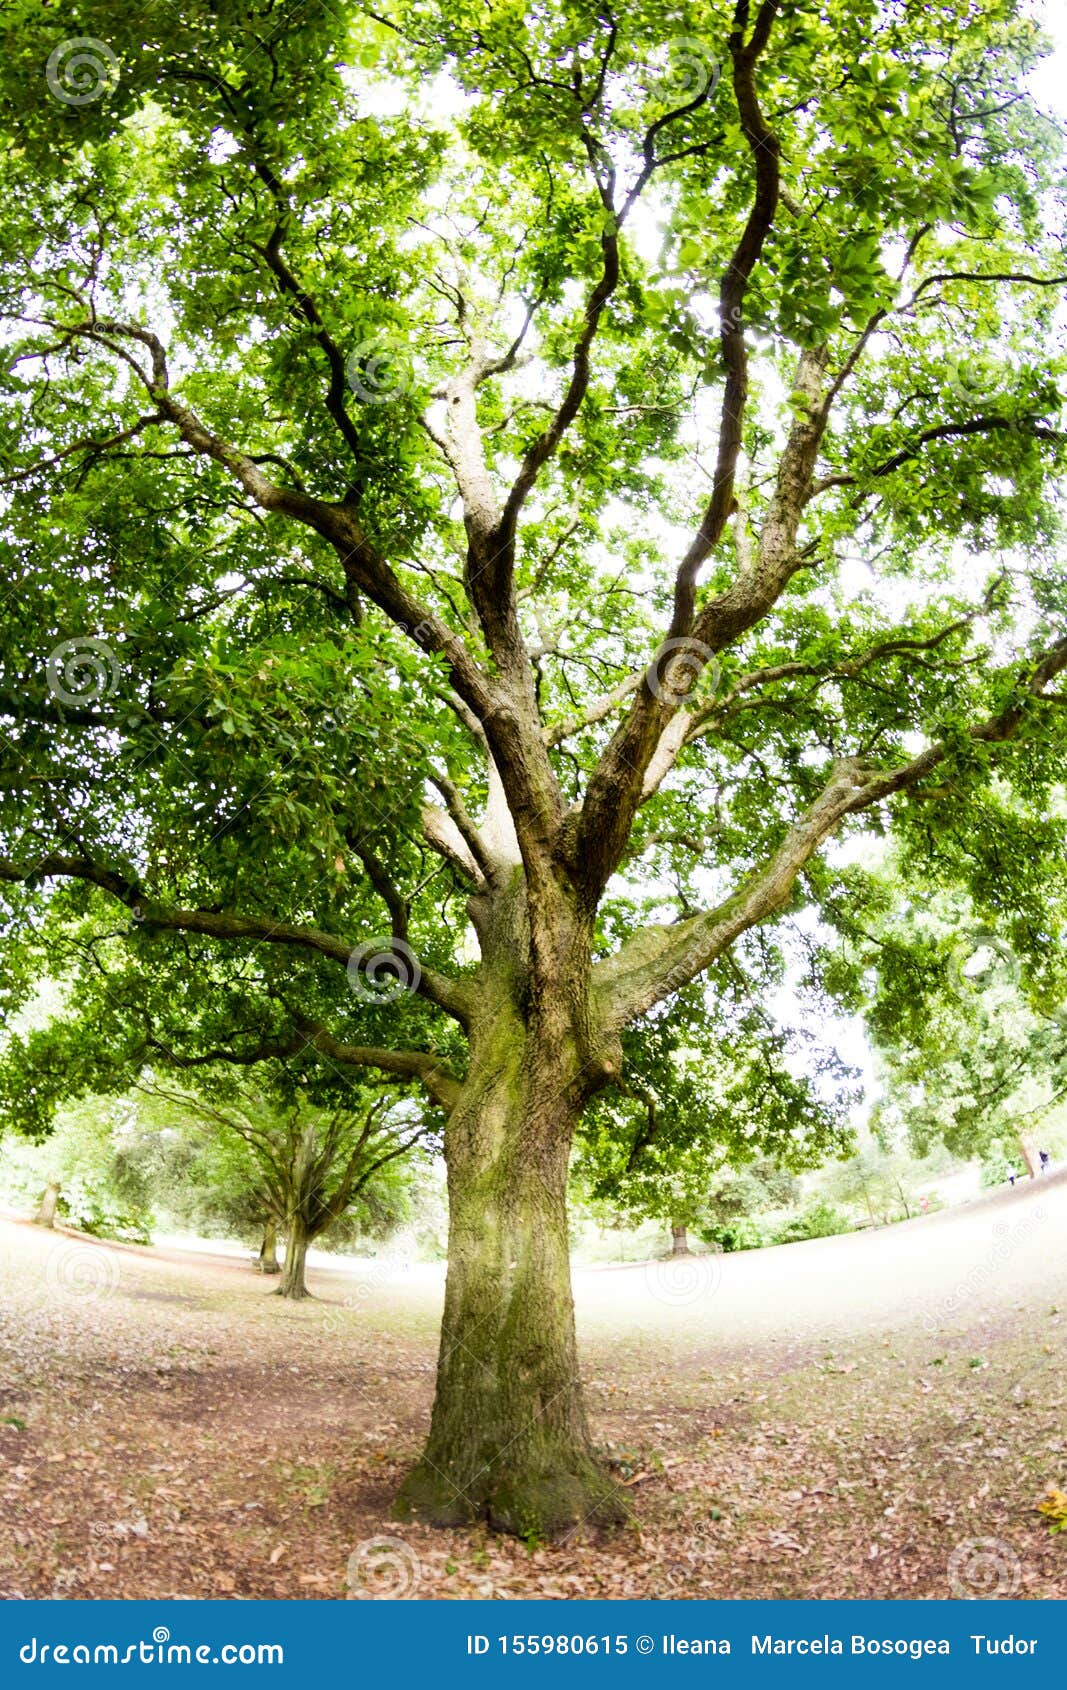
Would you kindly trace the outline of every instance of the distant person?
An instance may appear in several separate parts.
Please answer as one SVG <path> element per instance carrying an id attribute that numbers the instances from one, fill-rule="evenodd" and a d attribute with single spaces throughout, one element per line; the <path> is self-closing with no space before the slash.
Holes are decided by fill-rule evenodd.
<path id="1" fill-rule="evenodd" d="M 1011 1186 L 1014 1186 L 1019 1176 L 1019 1171 L 1015 1169 L 1009 1170 L 1008 1179 Z"/>
<path id="2" fill-rule="evenodd" d="M 1039 1156 L 1040 1172 L 1043 1173 L 1047 1172 L 1051 1160 L 1050 1153 L 1045 1150 L 1039 1150 Z"/>

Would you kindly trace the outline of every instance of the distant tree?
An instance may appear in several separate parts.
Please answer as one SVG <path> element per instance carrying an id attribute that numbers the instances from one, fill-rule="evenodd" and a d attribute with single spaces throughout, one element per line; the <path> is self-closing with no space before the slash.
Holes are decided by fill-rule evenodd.
<path id="1" fill-rule="evenodd" d="M 366 1092 L 360 1107 L 319 1111 L 301 1102 L 282 1104 L 266 1090 L 228 1081 L 217 1098 L 198 1092 L 177 1092 L 158 1082 L 149 1083 L 150 1094 L 172 1105 L 212 1131 L 234 1136 L 245 1145 L 256 1176 L 248 1194 L 257 1214 L 284 1231 L 286 1243 L 284 1267 L 277 1295 L 296 1300 L 307 1298 L 306 1250 L 322 1233 L 343 1218 L 382 1169 L 427 1141 L 434 1125 L 410 1105 L 387 1093 Z"/>
<path id="2" fill-rule="evenodd" d="M 1057 952 L 1056 883 L 1030 915 L 1044 930 L 1038 946 L 1009 919 L 988 920 L 961 888 L 910 898 L 894 865 L 886 870 L 890 898 L 881 916 L 873 919 L 861 947 L 866 962 L 869 997 L 867 1024 L 878 1055 L 878 1095 L 872 1117 L 873 1131 L 887 1149 L 904 1138 L 914 1155 L 925 1156 L 937 1142 L 962 1159 L 984 1159 L 1000 1148 L 1034 1174 L 1041 1125 L 1067 1097 L 1067 984 Z"/>
<path id="3" fill-rule="evenodd" d="M 11 1198 L 22 1205 L 33 1205 L 38 1223 L 51 1227 L 57 1219 L 82 1230 L 143 1241 L 148 1238 L 153 1220 L 153 1191 L 137 1152 L 136 1113 L 127 1097 L 91 1097 L 61 1110 L 51 1135 L 36 1147 L 16 1138 L 6 1143 L 0 1171 Z"/>

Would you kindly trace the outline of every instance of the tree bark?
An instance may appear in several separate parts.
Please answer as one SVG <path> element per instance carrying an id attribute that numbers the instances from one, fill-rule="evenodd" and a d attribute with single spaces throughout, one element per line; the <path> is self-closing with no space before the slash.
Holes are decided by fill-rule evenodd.
<path id="1" fill-rule="evenodd" d="M 264 1225 L 263 1238 L 257 1262 L 258 1270 L 265 1275 L 275 1275 L 281 1271 L 277 1258 L 277 1228 L 274 1220 L 267 1220 Z"/>
<path id="2" fill-rule="evenodd" d="M 671 1224 L 672 1245 L 672 1256 L 687 1255 L 691 1253 L 688 1243 L 687 1234 L 687 1227 L 683 1224 Z"/>
<path id="3" fill-rule="evenodd" d="M 497 1072 L 473 1078 L 450 1120 L 446 1140 L 450 1218 L 447 1285 L 431 1431 L 424 1455 L 403 1485 L 397 1504 L 398 1515 L 449 1526 L 484 1519 L 494 1528 L 526 1537 L 545 1536 L 578 1522 L 622 1521 L 628 1512 L 621 1492 L 596 1460 L 584 1411 L 577 1358 L 567 1227 L 566 1184 L 570 1144 L 580 1107 L 562 1093 L 558 1067 L 554 1085 L 530 1076 L 542 1066 L 523 1051 L 521 1038 L 504 1035 Z"/>
<path id="4" fill-rule="evenodd" d="M 306 1284 L 306 1255 L 310 1239 L 304 1223 L 297 1217 L 289 1220 L 282 1280 L 274 1294 L 294 1300 L 308 1299 L 311 1295 Z"/>
<path id="5" fill-rule="evenodd" d="M 38 1212 L 35 1218 L 37 1224 L 47 1228 L 54 1228 L 56 1208 L 60 1189 L 59 1182 L 52 1181 L 46 1187 L 41 1198 Z"/>

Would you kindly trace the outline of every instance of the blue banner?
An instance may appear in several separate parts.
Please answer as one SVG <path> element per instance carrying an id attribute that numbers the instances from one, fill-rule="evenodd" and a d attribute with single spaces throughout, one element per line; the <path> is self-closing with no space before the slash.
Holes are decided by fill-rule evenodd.
<path id="1" fill-rule="evenodd" d="M 717 1683 L 766 1685 L 1032 1685 L 1053 1683 L 1065 1666 L 1065 1603 L 1016 1601 L 900 1602 L 417 1602 L 365 1601 L 76 1602 L 12 1601 L 0 1608 L 0 1686 L 25 1686 L 80 1679 L 163 1683 L 171 1677 L 259 1678 L 269 1685 L 306 1684 L 324 1673 L 339 1674 L 343 1684 L 435 1678 L 472 1686 L 509 1684 L 655 1686 Z"/>

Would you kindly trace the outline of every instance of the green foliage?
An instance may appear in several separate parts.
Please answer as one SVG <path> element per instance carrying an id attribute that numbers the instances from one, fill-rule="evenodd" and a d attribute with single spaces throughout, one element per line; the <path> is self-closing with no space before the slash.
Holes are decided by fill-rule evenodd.
<path id="1" fill-rule="evenodd" d="M 984 1161 L 992 1183 L 1023 1163 L 1020 1141 L 1062 1140 L 1059 1100 L 1067 1081 L 1067 1024 L 1060 994 L 1067 989 L 1058 952 L 1063 919 L 1061 876 L 1052 877 L 1051 853 L 1039 848 L 1031 858 L 1017 859 L 1000 885 L 992 921 L 965 880 L 915 899 L 903 883 L 902 864 L 890 858 L 881 874 L 886 903 L 858 946 L 867 968 L 870 1028 L 879 1054 L 881 1098 L 872 1122 L 884 1146 L 903 1136 L 918 1156 L 940 1141 L 956 1156 Z"/>
<path id="2" fill-rule="evenodd" d="M 777 1243 L 787 1243 L 836 1235 L 853 1229 L 849 1218 L 831 1204 L 824 1201 L 818 1201 L 809 1205 L 796 1216 L 786 1221 L 776 1230 L 773 1241 Z"/>
<path id="3" fill-rule="evenodd" d="M 35 1149 L 11 1139 L 0 1149 L 0 1184 L 10 1205 L 35 1214 L 44 1186 L 53 1181 L 60 1185 L 57 1217 L 76 1229 L 113 1238 L 147 1243 L 154 1223 L 155 1190 L 140 1160 L 135 1112 L 126 1098 L 96 1098 L 62 1112 L 47 1143 Z"/>

